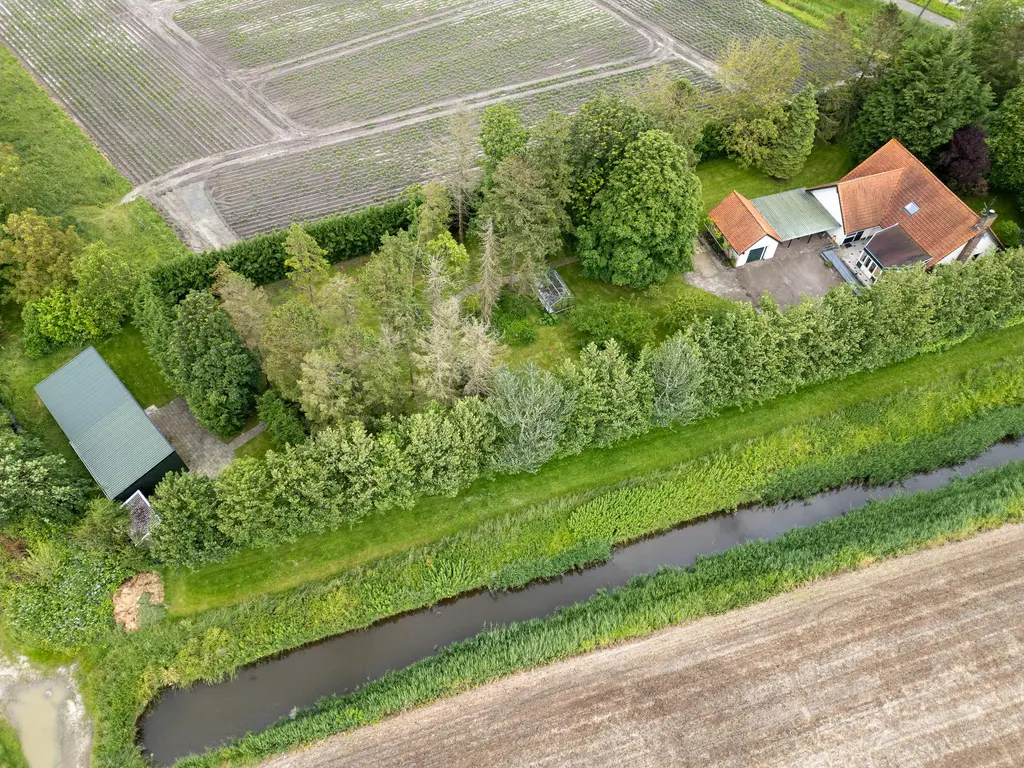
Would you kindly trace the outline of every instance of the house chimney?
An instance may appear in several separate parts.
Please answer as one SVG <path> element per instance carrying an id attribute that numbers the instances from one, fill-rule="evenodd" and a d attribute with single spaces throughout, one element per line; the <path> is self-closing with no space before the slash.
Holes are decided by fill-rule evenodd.
<path id="1" fill-rule="evenodd" d="M 987 231 L 992 225 L 997 217 L 995 210 L 988 206 L 986 206 L 974 227 L 977 233 L 966 244 L 958 257 L 958 261 L 968 261 L 971 257 L 975 249 Z"/>

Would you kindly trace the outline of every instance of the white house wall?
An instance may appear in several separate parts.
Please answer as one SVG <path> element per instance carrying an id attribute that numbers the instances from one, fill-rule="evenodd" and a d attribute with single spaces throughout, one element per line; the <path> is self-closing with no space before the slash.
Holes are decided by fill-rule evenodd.
<path id="1" fill-rule="evenodd" d="M 972 256 L 976 256 L 995 250 L 998 246 L 998 242 L 990 231 L 987 229 L 978 244 L 973 251 Z"/>
<path id="2" fill-rule="evenodd" d="M 736 265 L 737 267 L 745 265 L 751 252 L 762 247 L 766 248 L 765 253 L 761 260 L 770 259 L 774 257 L 779 243 L 769 235 L 766 235 L 758 241 L 744 252 L 737 256 Z"/>
<path id="3" fill-rule="evenodd" d="M 838 188 L 833 186 L 809 191 L 828 212 L 841 226 L 827 232 L 836 242 L 841 242 L 845 235 L 843 227 L 843 220 Z"/>
<path id="4" fill-rule="evenodd" d="M 987 230 L 972 251 L 971 256 L 978 256 L 996 249 L 999 246 L 997 241 L 990 231 Z M 936 263 L 938 264 L 949 264 L 959 257 L 967 243 L 964 243 L 952 252 Z"/>

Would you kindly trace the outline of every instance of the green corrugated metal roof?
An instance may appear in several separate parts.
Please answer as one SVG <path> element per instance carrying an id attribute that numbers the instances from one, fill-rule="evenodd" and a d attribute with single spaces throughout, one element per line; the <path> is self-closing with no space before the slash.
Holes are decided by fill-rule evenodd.
<path id="1" fill-rule="evenodd" d="M 801 188 L 751 200 L 751 202 L 780 236 L 783 242 L 834 229 L 841 226 L 815 197 L 805 189 Z"/>
<path id="2" fill-rule="evenodd" d="M 172 448 L 158 431 L 118 378 L 94 348 L 90 347 L 36 386 L 35 390 L 62 429 L 90 473 L 109 498 L 117 496 L 173 452 Z"/>

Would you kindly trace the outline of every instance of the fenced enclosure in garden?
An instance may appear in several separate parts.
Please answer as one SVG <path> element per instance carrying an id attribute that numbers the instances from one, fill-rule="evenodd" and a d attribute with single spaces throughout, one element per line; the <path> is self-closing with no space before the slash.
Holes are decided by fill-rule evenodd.
<path id="1" fill-rule="evenodd" d="M 549 269 L 544 276 L 538 283 L 538 293 L 540 300 L 548 314 L 558 314 L 572 308 L 574 304 L 574 296 L 556 269 Z"/>

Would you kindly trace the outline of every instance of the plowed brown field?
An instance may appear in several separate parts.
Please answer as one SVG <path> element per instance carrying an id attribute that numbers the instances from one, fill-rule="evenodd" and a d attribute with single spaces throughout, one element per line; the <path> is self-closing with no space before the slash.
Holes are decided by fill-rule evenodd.
<path id="1" fill-rule="evenodd" d="M 967 541 L 897 559 L 815 585 L 759 605 L 661 632 L 650 638 L 522 674 L 264 764 L 263 768 L 519 766 L 657 766 L 680 765 L 753 766 L 1018 766 L 1024 762 L 1024 526 L 1009 526 Z"/>

